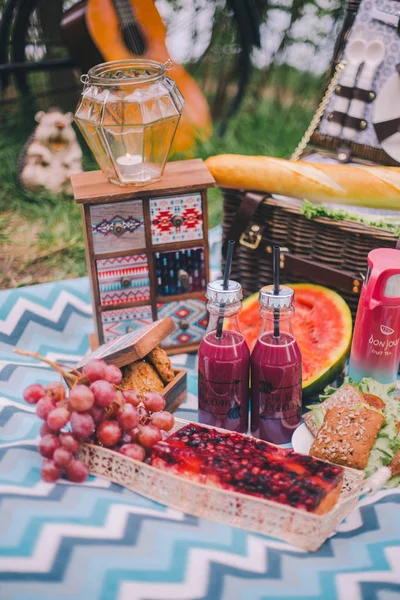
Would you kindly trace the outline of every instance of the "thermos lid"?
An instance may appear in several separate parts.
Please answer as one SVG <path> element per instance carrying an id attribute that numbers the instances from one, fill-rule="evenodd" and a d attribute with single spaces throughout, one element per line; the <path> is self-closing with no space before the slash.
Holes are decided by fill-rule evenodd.
<path id="1" fill-rule="evenodd" d="M 223 304 L 227 306 L 238 303 L 242 300 L 242 287 L 238 282 L 231 280 L 228 281 L 228 289 L 224 289 L 222 279 L 217 279 L 215 282 L 211 282 L 207 285 L 207 289 L 206 298 L 210 301 L 219 304 Z"/>
<path id="2" fill-rule="evenodd" d="M 262 287 L 259 293 L 259 301 L 261 305 L 265 308 L 275 308 L 284 309 L 291 308 L 293 304 L 294 295 L 294 291 L 289 287 L 285 286 L 281 286 L 278 295 L 274 291 L 274 286 L 272 285 Z"/>
<path id="3" fill-rule="evenodd" d="M 400 250 L 385 248 L 379 248 L 370 252 L 368 256 L 368 270 L 366 278 L 364 282 L 364 305 L 370 309 L 380 306 L 400 306 Z"/>

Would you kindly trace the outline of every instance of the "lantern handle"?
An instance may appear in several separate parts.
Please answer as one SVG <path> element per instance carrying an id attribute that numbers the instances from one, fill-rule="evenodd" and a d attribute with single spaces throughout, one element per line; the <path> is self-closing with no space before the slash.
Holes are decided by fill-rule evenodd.
<path id="1" fill-rule="evenodd" d="M 85 85 L 88 83 L 89 79 L 89 78 L 88 74 L 82 74 L 80 78 L 81 83 Z"/>
<path id="2" fill-rule="evenodd" d="M 167 71 L 171 70 L 174 66 L 174 65 L 173 61 L 169 58 L 164 64 L 166 71 Z"/>

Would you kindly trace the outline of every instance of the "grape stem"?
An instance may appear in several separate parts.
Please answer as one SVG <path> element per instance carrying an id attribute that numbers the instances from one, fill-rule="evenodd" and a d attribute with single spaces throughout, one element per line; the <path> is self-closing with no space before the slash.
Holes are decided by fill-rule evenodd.
<path id="1" fill-rule="evenodd" d="M 72 381 L 74 385 L 79 378 L 78 376 L 63 370 L 56 362 L 50 360 L 43 357 L 38 353 L 35 353 L 17 349 L 14 349 L 13 352 L 20 355 L 32 357 L 49 365 L 57 371 L 64 379 Z"/>
<path id="2" fill-rule="evenodd" d="M 31 352 L 17 349 L 14 349 L 13 352 L 20 355 L 32 357 L 49 365 L 57 371 L 67 382 L 70 387 L 74 388 L 79 381 L 86 380 L 86 377 L 76 369 L 72 369 L 68 372 L 61 368 L 59 364 L 43 357 L 38 353 Z M 123 392 L 129 388 L 124 388 L 113 383 L 114 388 L 119 391 Z M 124 405 L 121 402 L 115 401 L 119 406 Z"/>

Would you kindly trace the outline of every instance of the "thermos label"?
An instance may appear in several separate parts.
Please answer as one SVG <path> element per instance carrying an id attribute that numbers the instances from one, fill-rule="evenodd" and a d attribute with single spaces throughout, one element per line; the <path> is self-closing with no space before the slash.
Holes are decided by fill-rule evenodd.
<path id="1" fill-rule="evenodd" d="M 387 326 L 381 324 L 380 326 L 380 330 L 382 334 L 387 336 L 393 334 L 395 330 Z"/>
<path id="2" fill-rule="evenodd" d="M 394 340 L 374 338 L 372 333 L 368 342 L 372 347 L 371 352 L 372 354 L 390 356 L 392 353 L 392 349 L 397 347 L 399 343 L 400 338 L 394 339 Z M 388 332 L 383 335 L 390 335 Z M 381 332 L 383 326 L 381 324 Z M 393 334 L 395 330 L 391 330 Z"/>

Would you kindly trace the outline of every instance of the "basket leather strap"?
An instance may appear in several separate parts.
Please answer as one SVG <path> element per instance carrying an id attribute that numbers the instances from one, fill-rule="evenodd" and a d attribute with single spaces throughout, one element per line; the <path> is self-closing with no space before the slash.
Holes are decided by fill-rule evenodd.
<path id="1" fill-rule="evenodd" d="M 339 84 L 335 89 L 335 93 L 337 96 L 345 98 L 349 100 L 356 99 L 362 102 L 367 103 L 371 103 L 375 98 L 375 93 L 371 90 L 367 90 L 360 88 L 354 87 L 350 87 Z"/>
<path id="2" fill-rule="evenodd" d="M 328 115 L 328 120 L 332 122 L 337 123 L 345 127 L 359 131 L 365 130 L 365 120 L 360 118 L 353 117 L 338 111 L 334 111 Z"/>
<path id="3" fill-rule="evenodd" d="M 222 249 L 223 254 L 225 257 L 228 240 L 232 240 L 238 242 L 241 236 L 246 230 L 250 224 L 251 220 L 257 209 L 268 196 L 268 194 L 262 194 L 254 192 L 243 192 L 241 195 L 241 203 L 229 230 L 225 238 Z"/>

